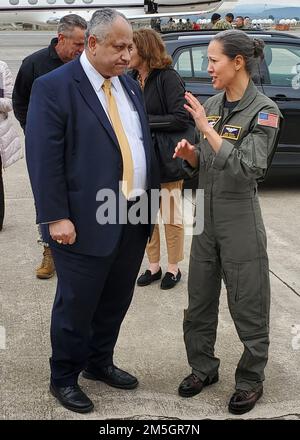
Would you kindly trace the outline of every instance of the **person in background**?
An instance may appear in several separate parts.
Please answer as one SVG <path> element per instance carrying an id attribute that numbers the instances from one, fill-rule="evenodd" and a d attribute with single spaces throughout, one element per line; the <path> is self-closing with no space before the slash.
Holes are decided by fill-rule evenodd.
<path id="1" fill-rule="evenodd" d="M 191 21 L 190 22 L 190 18 L 187 18 L 186 20 L 186 24 L 185 28 L 187 31 L 192 30 L 193 30 L 193 25 Z"/>
<path id="2" fill-rule="evenodd" d="M 176 26 L 176 29 L 179 31 L 186 30 L 186 22 L 185 24 L 182 20 L 182 18 L 180 18 Z"/>
<path id="3" fill-rule="evenodd" d="M 150 23 L 151 28 L 160 33 L 161 31 L 161 19 L 159 18 L 151 18 Z"/>
<path id="4" fill-rule="evenodd" d="M 34 53 L 25 58 L 22 63 L 17 75 L 13 91 L 13 108 L 15 116 L 25 132 L 28 107 L 33 83 L 37 78 L 55 69 L 72 60 L 82 53 L 84 46 L 84 35 L 87 25 L 85 20 L 81 17 L 75 14 L 70 14 L 61 18 L 58 26 L 57 37 L 52 39 L 49 46 Z M 43 246 L 43 258 L 41 264 L 36 270 L 36 276 L 40 279 L 47 279 L 51 277 L 55 274 L 55 267 L 49 246 L 40 235 L 38 242 Z"/>
<path id="5" fill-rule="evenodd" d="M 246 16 L 244 18 L 244 28 L 247 29 L 251 29 L 252 27 L 252 25 L 250 17 Z"/>
<path id="6" fill-rule="evenodd" d="M 229 309 L 244 350 L 235 372 L 236 389 L 229 402 L 228 409 L 232 414 L 242 414 L 252 409 L 263 393 L 264 371 L 268 360 L 269 332 L 270 288 L 266 235 L 257 192 L 257 182 L 264 178 L 279 139 L 281 115 L 276 103 L 258 91 L 250 77 L 257 58 L 263 58 L 263 40 L 252 39 L 243 31 L 229 30 L 215 34 L 208 47 L 208 70 L 215 90 L 225 90 L 207 100 L 203 106 L 192 94 L 186 93 L 186 108 L 192 116 L 200 133 L 200 144 L 196 147 L 183 139 L 176 147 L 174 156 L 186 160 L 186 166 L 192 173 L 199 170 L 199 186 L 204 192 L 204 230 L 200 235 L 193 235 L 190 260 L 188 287 L 189 304 L 184 317 L 184 337 L 188 359 L 193 372 L 181 382 L 178 391 L 182 397 L 191 397 L 201 392 L 203 388 L 218 381 L 219 360 L 215 353 L 221 283 L 222 277 L 226 286 Z"/>
<path id="7" fill-rule="evenodd" d="M 232 25 L 226 20 L 221 18 L 213 25 L 212 29 L 215 30 L 223 30 L 232 29 Z"/>
<path id="8" fill-rule="evenodd" d="M 175 70 L 171 67 L 172 59 L 167 53 L 164 43 L 159 34 L 150 29 L 141 29 L 134 32 L 133 38 L 134 43 L 129 68 L 134 70 L 132 74 L 139 82 L 143 90 L 146 108 L 149 118 L 150 128 L 154 137 L 157 132 L 162 131 L 166 133 L 179 132 L 188 127 L 189 121 L 188 113 L 184 108 L 184 96 L 185 90 L 182 81 Z M 181 274 L 178 264 L 184 257 L 183 251 L 184 243 L 184 231 L 181 212 L 181 193 L 183 185 L 182 177 L 175 181 L 170 181 L 167 176 L 162 176 L 161 187 L 165 190 L 162 194 L 161 211 L 164 223 L 168 257 L 168 268 L 161 282 L 161 289 L 171 289 L 181 280 Z M 146 250 L 149 261 L 149 267 L 137 280 L 138 286 L 146 286 L 162 278 L 162 270 L 160 266 L 160 241 L 159 226 L 156 225 L 150 242 L 147 246 Z M 168 210 L 169 204 L 166 195 L 174 191 L 174 206 Z M 158 90 L 158 81 L 160 82 L 162 90 Z M 162 100 L 165 100 L 165 109 L 162 105 Z"/>
<path id="9" fill-rule="evenodd" d="M 237 16 L 235 20 L 235 28 L 239 30 L 241 30 L 245 28 L 244 23 L 244 18 L 241 16 Z"/>
<path id="10" fill-rule="evenodd" d="M 176 30 L 176 25 L 175 20 L 171 17 L 170 17 L 166 24 L 166 29 L 172 31 Z"/>
<path id="11" fill-rule="evenodd" d="M 211 22 L 207 27 L 208 29 L 212 29 L 213 27 L 217 22 L 217 21 L 221 19 L 221 15 L 217 13 L 213 13 L 211 17 Z"/>
<path id="12" fill-rule="evenodd" d="M 225 20 L 232 25 L 232 24 L 234 20 L 234 15 L 231 13 L 227 13 L 225 16 Z"/>
<path id="13" fill-rule="evenodd" d="M 22 147 L 18 136 L 13 126 L 13 121 L 9 118 L 8 113 L 12 111 L 12 101 L 13 79 L 11 72 L 6 63 L 0 60 L 0 231 L 2 231 L 5 211 L 5 202 L 2 169 L 8 167 L 22 157 Z"/>

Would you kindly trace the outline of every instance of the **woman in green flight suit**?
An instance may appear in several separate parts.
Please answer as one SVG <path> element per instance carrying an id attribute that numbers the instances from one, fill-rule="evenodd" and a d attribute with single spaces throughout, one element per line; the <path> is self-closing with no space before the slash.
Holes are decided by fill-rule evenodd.
<path id="1" fill-rule="evenodd" d="M 251 72 L 256 59 L 263 56 L 263 41 L 249 38 L 243 31 L 227 30 L 215 35 L 208 46 L 208 71 L 215 89 L 225 91 L 208 99 L 203 106 L 192 94 L 186 93 L 186 108 L 193 117 L 200 134 L 200 142 L 196 147 L 183 140 L 176 147 L 174 157 L 181 157 L 190 171 L 199 170 L 199 188 L 204 190 L 204 229 L 202 233 L 193 237 L 190 260 L 188 288 L 189 302 L 184 321 L 184 337 L 189 362 L 193 372 L 183 380 L 179 387 L 179 394 L 184 397 L 190 397 L 199 393 L 206 386 L 218 381 L 219 360 L 214 353 L 218 316 L 219 300 L 222 277 L 227 288 L 228 306 L 240 339 L 244 346 L 244 351 L 235 372 L 236 389 L 229 402 L 229 411 L 236 414 L 242 414 L 252 409 L 263 392 L 264 369 L 268 360 L 270 288 L 268 272 L 268 258 L 266 248 L 266 235 L 257 194 L 257 181 L 263 178 L 278 141 L 281 117 L 278 107 L 268 98 L 259 92 L 251 79 Z"/>

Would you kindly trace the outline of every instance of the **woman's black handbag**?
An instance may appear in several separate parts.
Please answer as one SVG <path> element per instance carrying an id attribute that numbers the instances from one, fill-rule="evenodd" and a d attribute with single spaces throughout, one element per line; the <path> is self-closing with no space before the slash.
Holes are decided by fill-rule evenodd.
<path id="1" fill-rule="evenodd" d="M 156 131 L 153 134 L 154 145 L 158 161 L 159 161 L 160 169 L 161 182 L 170 182 L 179 180 L 189 178 L 182 165 L 182 159 L 178 158 L 173 159 L 174 150 L 178 142 L 183 138 L 188 140 L 191 144 L 195 144 L 195 128 L 193 120 L 190 118 L 188 128 L 183 131 L 170 132 Z M 164 95 L 160 75 L 159 73 L 157 76 L 157 87 L 160 98 L 161 104 L 164 114 L 167 114 L 167 107 L 164 100 Z M 180 79 L 183 83 L 181 77 Z"/>

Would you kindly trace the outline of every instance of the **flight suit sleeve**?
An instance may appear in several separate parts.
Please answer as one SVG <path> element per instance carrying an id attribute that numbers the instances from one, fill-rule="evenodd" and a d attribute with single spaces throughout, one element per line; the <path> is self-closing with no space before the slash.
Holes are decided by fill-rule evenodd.
<path id="1" fill-rule="evenodd" d="M 213 160 L 213 168 L 220 170 L 225 170 L 233 176 L 237 178 L 246 179 L 257 179 L 263 177 L 268 167 L 268 157 L 270 157 L 278 141 L 278 133 L 280 129 L 280 115 L 277 109 L 267 107 L 259 111 L 274 114 L 279 114 L 277 127 L 262 125 L 259 122 L 258 114 L 254 119 L 249 132 L 243 139 L 238 147 L 233 144 L 224 138 L 220 149 Z"/>
<path id="2" fill-rule="evenodd" d="M 196 151 L 195 151 L 197 158 L 198 164 L 195 168 L 190 165 L 189 162 L 188 162 L 184 160 L 182 162 L 182 166 L 187 175 L 191 178 L 192 178 L 197 175 L 197 174 L 199 170 L 200 156 L 200 149 L 198 145 L 196 145 Z"/>

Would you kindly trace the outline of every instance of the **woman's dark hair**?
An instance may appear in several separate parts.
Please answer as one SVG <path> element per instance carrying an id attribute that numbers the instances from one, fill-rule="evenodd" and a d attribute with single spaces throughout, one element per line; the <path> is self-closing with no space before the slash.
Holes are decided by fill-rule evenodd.
<path id="1" fill-rule="evenodd" d="M 161 37 L 159 33 L 152 29 L 146 28 L 141 29 L 133 31 L 133 41 L 137 48 L 137 51 L 140 57 L 146 62 L 149 69 L 164 69 L 172 64 L 172 60 L 171 56 L 167 53 L 165 44 Z"/>
<path id="2" fill-rule="evenodd" d="M 263 40 L 259 39 L 253 39 L 248 36 L 244 31 L 238 30 L 227 30 L 218 33 L 213 37 L 212 41 L 217 41 L 221 43 L 223 47 L 223 54 L 227 56 L 228 58 L 233 59 L 238 55 L 242 56 L 245 61 L 245 69 L 250 75 L 256 63 L 257 58 L 263 59 L 264 55 L 263 51 L 264 45 Z"/>

